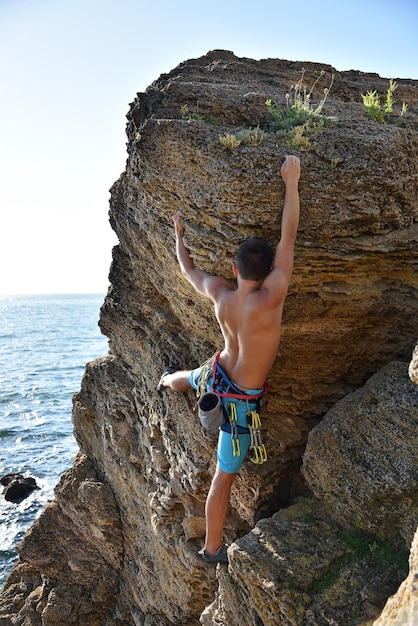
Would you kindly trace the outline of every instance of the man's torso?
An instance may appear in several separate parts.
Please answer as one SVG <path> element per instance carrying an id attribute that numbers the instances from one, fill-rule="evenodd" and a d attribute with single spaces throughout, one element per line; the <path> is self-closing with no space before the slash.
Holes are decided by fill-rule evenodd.
<path id="1" fill-rule="evenodd" d="M 220 364 L 234 382 L 243 387 L 254 389 L 262 387 L 275 359 L 280 341 L 281 321 L 283 306 L 283 301 L 278 303 L 271 298 L 266 290 L 258 289 L 244 294 L 238 289 L 225 289 L 220 294 L 215 305 L 216 316 L 225 340 L 225 345 L 220 357 Z"/>

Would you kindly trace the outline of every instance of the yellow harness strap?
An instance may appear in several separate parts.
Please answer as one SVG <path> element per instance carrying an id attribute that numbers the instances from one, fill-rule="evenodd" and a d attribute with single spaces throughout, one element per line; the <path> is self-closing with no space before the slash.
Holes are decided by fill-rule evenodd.
<path id="1" fill-rule="evenodd" d="M 200 398 L 201 395 L 206 392 L 207 388 L 207 383 L 213 366 L 214 356 L 212 356 L 203 364 L 203 368 L 200 376 L 198 381 L 196 393 L 197 398 Z"/>

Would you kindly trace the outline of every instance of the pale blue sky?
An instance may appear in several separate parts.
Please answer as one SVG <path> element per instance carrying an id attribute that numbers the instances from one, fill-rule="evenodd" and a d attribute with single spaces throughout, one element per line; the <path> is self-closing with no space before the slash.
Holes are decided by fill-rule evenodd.
<path id="1" fill-rule="evenodd" d="M 280 0 L 191 2 L 124 0 L 0 0 L 0 203 L 1 207 L 0 246 L 0 294 L 20 293 L 103 292 L 107 290 L 111 251 L 116 239 L 108 224 L 108 190 L 124 169 L 126 157 L 125 116 L 137 92 L 144 91 L 151 82 L 186 59 L 198 57 L 213 49 L 221 48 L 233 51 L 236 55 L 258 59 L 270 57 L 331 64 L 339 71 L 352 69 L 377 73 L 386 78 L 418 78 L 418 3 L 414 0 L 352 0 L 348 2 L 324 0 L 303 0 L 284 2 Z"/>

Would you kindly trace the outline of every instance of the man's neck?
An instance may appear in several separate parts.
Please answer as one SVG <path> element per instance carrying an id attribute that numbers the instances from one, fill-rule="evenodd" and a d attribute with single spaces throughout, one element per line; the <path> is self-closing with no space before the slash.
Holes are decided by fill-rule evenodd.
<path id="1" fill-rule="evenodd" d="M 238 290 L 242 293 L 250 293 L 260 289 L 264 281 L 262 280 L 249 280 L 241 278 L 238 274 L 237 280 L 237 284 Z"/>

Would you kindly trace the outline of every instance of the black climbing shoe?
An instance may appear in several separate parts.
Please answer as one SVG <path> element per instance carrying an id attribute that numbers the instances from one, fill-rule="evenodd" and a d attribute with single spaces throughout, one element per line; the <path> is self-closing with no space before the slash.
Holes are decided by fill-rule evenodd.
<path id="1" fill-rule="evenodd" d="M 228 563 L 228 557 L 227 553 L 228 545 L 224 544 L 217 550 L 216 554 L 211 554 L 204 549 L 204 548 L 198 552 L 202 557 L 205 562 L 211 564 L 223 563 L 226 564 Z"/>
<path id="2" fill-rule="evenodd" d="M 164 390 L 165 386 L 163 385 L 163 381 L 164 377 L 168 374 L 171 374 L 179 370 L 178 369 L 178 368 L 174 366 L 170 366 L 166 368 L 165 368 L 162 374 L 158 384 L 156 388 L 156 390 L 160 392 Z"/>

